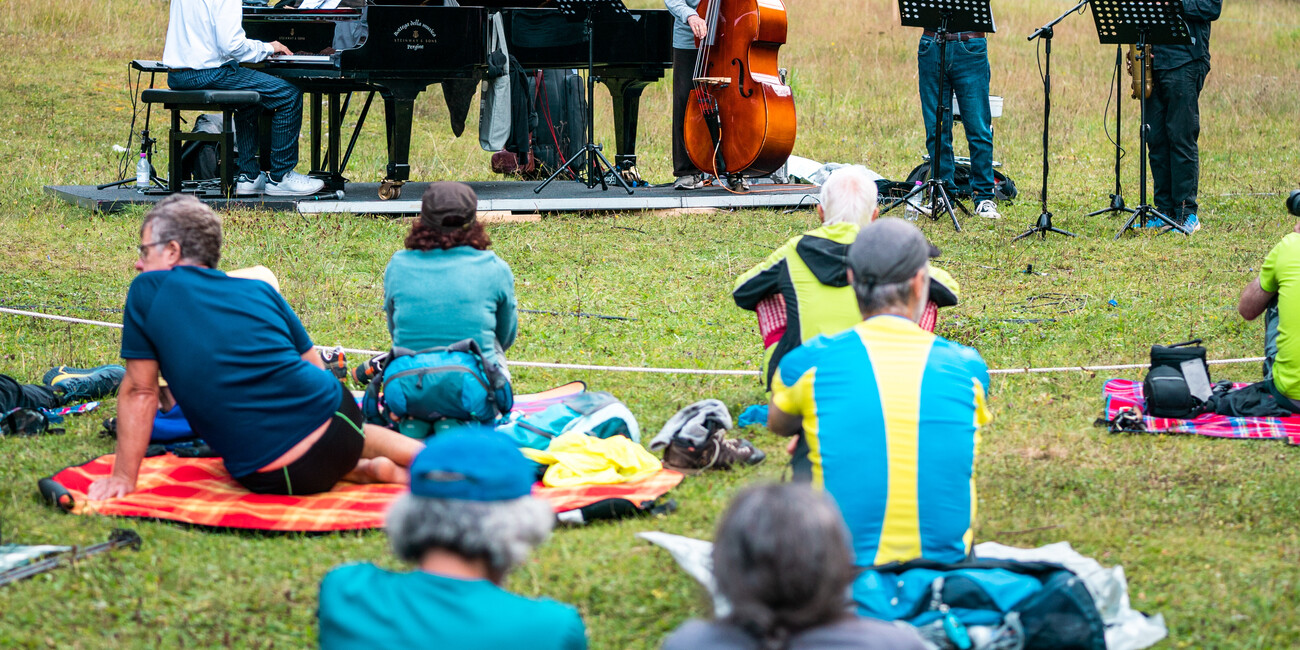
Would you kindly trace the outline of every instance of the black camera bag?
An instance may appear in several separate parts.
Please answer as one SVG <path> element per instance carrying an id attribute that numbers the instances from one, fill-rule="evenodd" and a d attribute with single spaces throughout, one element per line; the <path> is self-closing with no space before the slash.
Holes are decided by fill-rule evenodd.
<path id="1" fill-rule="evenodd" d="M 1146 414 L 1154 417 L 1177 418 L 1192 418 L 1204 411 L 1205 402 L 1192 393 L 1185 375 L 1183 363 L 1190 361 L 1205 373 L 1206 382 L 1210 383 L 1205 348 L 1199 345 L 1201 340 L 1197 339 L 1168 346 L 1153 345 L 1151 349 L 1151 365 L 1143 384 L 1143 393 L 1146 399 Z"/>

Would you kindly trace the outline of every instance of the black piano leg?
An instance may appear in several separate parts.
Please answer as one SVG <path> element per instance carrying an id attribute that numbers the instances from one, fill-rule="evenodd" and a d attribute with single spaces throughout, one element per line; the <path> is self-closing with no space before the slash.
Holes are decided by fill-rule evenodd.
<path id="1" fill-rule="evenodd" d="M 615 135 L 615 162 L 620 173 L 628 182 L 636 182 L 642 180 L 636 166 L 636 142 L 640 100 L 643 90 L 651 81 L 602 77 L 601 80 L 611 93 Z"/>
<path id="2" fill-rule="evenodd" d="M 385 97 L 385 112 L 389 159 L 386 171 L 386 176 L 379 189 L 379 197 L 382 201 L 400 198 L 402 186 L 410 177 L 409 157 L 414 99 L 413 94 L 410 98 L 400 97 Z"/>

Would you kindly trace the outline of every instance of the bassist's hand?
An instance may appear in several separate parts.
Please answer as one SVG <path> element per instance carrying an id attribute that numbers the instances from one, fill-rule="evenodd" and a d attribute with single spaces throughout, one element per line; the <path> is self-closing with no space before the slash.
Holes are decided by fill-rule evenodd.
<path id="1" fill-rule="evenodd" d="M 707 24 L 702 18 L 697 15 L 688 16 L 687 24 L 691 29 L 695 38 L 702 41 L 707 35 Z"/>

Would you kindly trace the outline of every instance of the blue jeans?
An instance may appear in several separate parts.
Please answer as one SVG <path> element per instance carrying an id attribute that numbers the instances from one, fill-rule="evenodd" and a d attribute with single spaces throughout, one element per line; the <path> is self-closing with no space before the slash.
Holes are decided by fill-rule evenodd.
<path id="1" fill-rule="evenodd" d="M 297 165 L 299 153 L 298 141 L 302 120 L 302 104 L 301 91 L 282 79 L 259 71 L 243 68 L 235 61 L 230 61 L 217 68 L 173 71 L 168 73 L 168 86 L 175 90 L 237 90 L 258 92 L 262 98 L 259 104 L 240 108 L 234 115 L 238 153 L 236 161 L 239 173 L 251 179 L 256 178 L 261 172 L 258 158 L 258 120 L 263 110 L 273 111 L 271 126 L 270 177 L 277 182 Z"/>
<path id="2" fill-rule="evenodd" d="M 922 36 L 918 48 L 919 89 L 923 118 L 927 135 L 926 147 L 935 168 L 935 177 L 943 181 L 947 187 L 953 187 L 954 165 L 952 142 L 952 111 L 948 105 L 953 92 L 956 94 L 970 152 L 972 197 L 976 202 L 994 199 L 993 150 L 991 116 L 989 104 L 990 68 L 987 53 L 987 40 L 982 38 L 946 42 L 944 69 L 944 98 L 939 97 L 939 45 L 932 37 Z M 942 137 L 939 154 L 935 153 L 935 122 L 940 98 L 944 106 Z"/>

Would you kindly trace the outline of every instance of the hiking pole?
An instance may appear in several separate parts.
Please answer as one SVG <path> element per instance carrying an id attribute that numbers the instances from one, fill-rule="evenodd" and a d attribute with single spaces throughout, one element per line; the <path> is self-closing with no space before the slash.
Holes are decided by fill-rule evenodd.
<path id="1" fill-rule="evenodd" d="M 0 573 L 0 586 L 23 580 L 56 568 L 66 560 L 71 563 L 104 552 L 123 547 L 128 547 L 138 550 L 142 543 L 140 536 L 132 529 L 114 529 L 111 533 L 108 541 L 81 549 L 74 547 L 71 553 L 26 565 Z"/>

